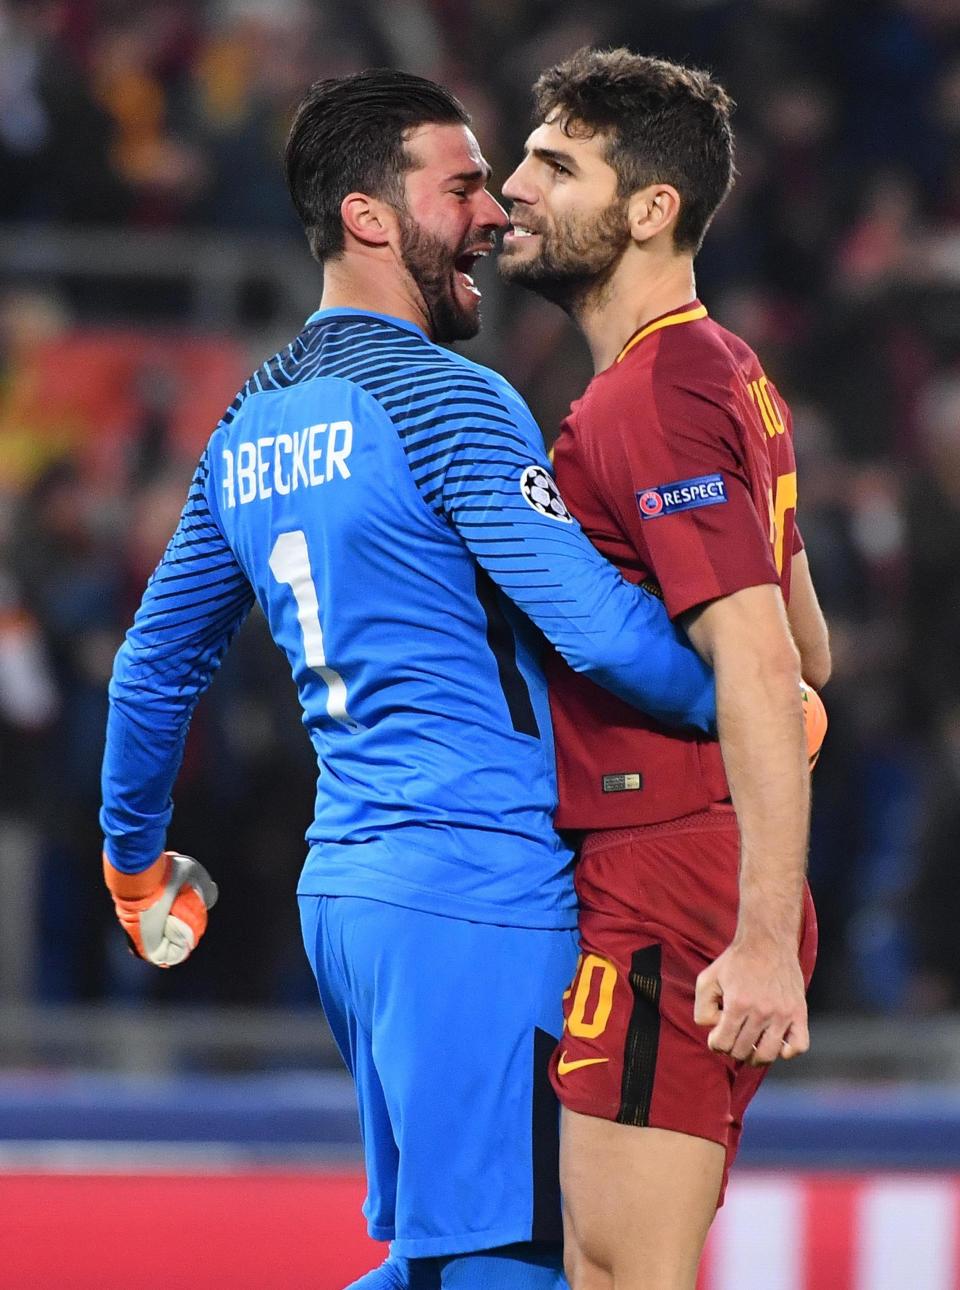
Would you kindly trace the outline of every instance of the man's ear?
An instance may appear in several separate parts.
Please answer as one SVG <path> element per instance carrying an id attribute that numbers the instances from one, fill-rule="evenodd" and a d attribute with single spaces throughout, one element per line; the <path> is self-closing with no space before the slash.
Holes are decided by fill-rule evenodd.
<path id="1" fill-rule="evenodd" d="M 385 246 L 390 242 L 396 226 L 396 214 L 390 206 L 380 200 L 358 192 L 346 195 L 341 203 L 340 211 L 345 233 L 367 246 Z"/>
<path id="2" fill-rule="evenodd" d="M 635 242 L 644 243 L 663 232 L 674 228 L 678 219 L 681 201 L 678 191 L 671 185 L 660 183 L 649 185 L 633 194 L 628 204 L 629 228 Z"/>

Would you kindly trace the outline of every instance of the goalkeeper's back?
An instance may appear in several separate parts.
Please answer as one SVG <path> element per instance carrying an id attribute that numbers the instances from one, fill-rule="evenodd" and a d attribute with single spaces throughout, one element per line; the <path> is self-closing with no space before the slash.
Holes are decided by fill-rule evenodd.
<path id="1" fill-rule="evenodd" d="M 363 895 L 486 919 L 511 907 L 520 921 L 552 921 L 566 901 L 568 855 L 550 826 L 555 794 L 550 722 L 532 635 L 512 622 L 492 579 L 473 561 L 444 513 L 444 489 L 474 492 L 478 528 L 484 525 L 484 491 L 505 468 L 516 478 L 531 452 L 517 435 L 518 409 L 506 410 L 504 383 L 432 344 L 414 326 L 338 310 L 310 323 L 295 343 L 254 376 L 210 445 L 208 490 L 224 535 L 252 584 L 275 638 L 288 656 L 320 767 L 316 812 L 300 892 Z M 523 561 L 508 540 L 491 546 L 513 565 Z M 453 475 L 474 474 L 474 480 L 447 480 L 451 461 L 469 456 L 472 465 L 452 467 Z"/>
<path id="2" fill-rule="evenodd" d="M 159 852 L 170 813 L 168 798 L 190 712 L 255 596 L 289 661 L 321 772 L 300 893 L 358 895 L 474 919 L 544 928 L 575 925 L 570 853 L 551 828 L 556 798 L 552 735 L 540 662 L 538 624 L 573 665 L 631 697 L 643 645 L 651 642 L 649 608 L 591 548 L 556 493 L 535 424 L 519 396 L 499 376 L 433 344 L 412 324 L 350 308 L 314 313 L 297 339 L 252 375 L 213 435 L 198 470 L 180 525 L 152 581 L 115 667 L 105 773 L 103 822 L 112 863 L 135 870 Z M 141 730 L 144 687 L 153 692 L 151 737 Z M 670 642 L 678 657 L 677 686 L 666 697 L 683 708 L 680 647 Z"/>

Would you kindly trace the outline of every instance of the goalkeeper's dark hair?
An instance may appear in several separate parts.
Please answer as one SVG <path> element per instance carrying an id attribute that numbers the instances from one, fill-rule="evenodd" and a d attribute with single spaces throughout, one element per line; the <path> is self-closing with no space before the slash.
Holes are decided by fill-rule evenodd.
<path id="1" fill-rule="evenodd" d="M 284 172 L 293 203 L 306 231 L 312 255 L 321 263 L 343 252 L 344 238 L 340 209 L 344 197 L 353 191 L 382 199 L 401 211 L 404 207 L 404 175 L 415 163 L 403 144 L 410 130 L 426 124 L 469 124 L 470 116 L 452 93 L 427 79 L 394 69 L 370 69 L 356 74 L 314 82 L 297 109 L 284 148 Z"/>
<path id="2" fill-rule="evenodd" d="M 540 121 L 558 110 L 561 128 L 571 137 L 603 134 L 609 137 L 606 159 L 617 174 L 619 195 L 623 198 L 652 183 L 670 183 L 682 199 L 674 236 L 676 248 L 697 252 L 712 218 L 733 183 L 734 173 L 734 146 L 730 119 L 735 103 L 709 73 L 624 49 L 598 50 L 585 47 L 563 62 L 545 71 L 534 85 L 535 109 Z"/>

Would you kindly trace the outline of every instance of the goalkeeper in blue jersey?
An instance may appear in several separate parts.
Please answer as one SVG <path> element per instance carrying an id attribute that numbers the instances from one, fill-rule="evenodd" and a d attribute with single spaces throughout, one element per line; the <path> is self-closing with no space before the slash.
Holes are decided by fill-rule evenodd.
<path id="1" fill-rule="evenodd" d="M 546 1073 L 577 951 L 571 852 L 551 827 L 556 791 L 552 736 L 540 657 L 548 641 L 577 670 L 663 720 L 704 730 L 713 723 L 713 681 L 657 600 L 629 585 L 596 553 L 563 505 L 527 406 L 501 377 L 439 346 L 477 332 L 479 296 L 469 271 L 508 220 L 486 188 L 489 171 L 460 104 L 441 87 L 402 72 L 376 71 L 315 84 L 296 113 L 284 157 L 289 188 L 324 276 L 321 306 L 293 342 L 253 374 L 217 426 L 200 463 L 181 520 L 115 662 L 103 775 L 104 871 L 122 923 L 138 953 L 163 967 L 185 959 L 202 933 L 217 890 L 198 862 L 165 849 L 173 787 L 193 706 L 255 600 L 289 661 L 319 766 L 315 814 L 298 891 L 305 943 L 331 1029 L 356 1082 L 368 1183 L 365 1212 L 372 1237 L 392 1243 L 390 1258 L 356 1285 L 367 1290 L 542 1290 L 562 1286 L 557 1158 L 557 1111 Z"/>

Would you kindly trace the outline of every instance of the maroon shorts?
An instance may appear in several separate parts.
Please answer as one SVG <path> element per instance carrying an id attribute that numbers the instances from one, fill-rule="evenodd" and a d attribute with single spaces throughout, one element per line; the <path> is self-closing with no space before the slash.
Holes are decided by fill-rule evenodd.
<path id="1" fill-rule="evenodd" d="M 668 1129 L 717 1141 L 726 1149 L 724 1184 L 739 1143 L 744 1111 L 762 1081 L 766 1068 L 755 1068 L 708 1049 L 706 1031 L 694 1023 L 695 982 L 699 973 L 723 952 L 733 938 L 738 910 L 739 836 L 732 807 L 722 806 L 659 825 L 589 834 L 576 871 L 582 952 L 573 982 L 564 997 L 565 1029 L 552 1061 L 551 1077 L 561 1103 L 574 1111 L 627 1124 Z M 816 957 L 817 925 L 809 890 L 805 889 L 799 960 L 808 985 Z"/>

